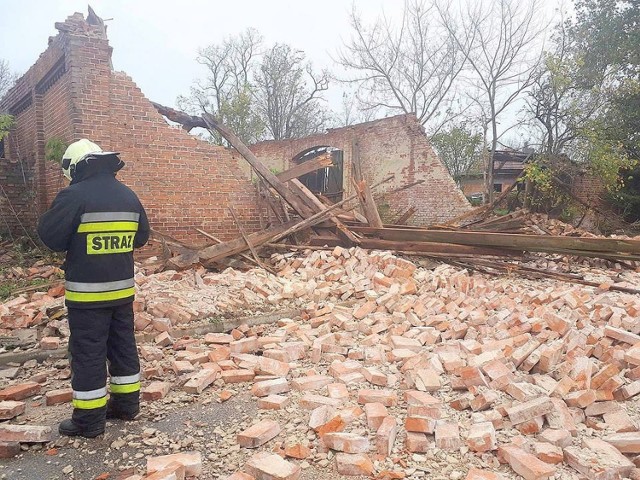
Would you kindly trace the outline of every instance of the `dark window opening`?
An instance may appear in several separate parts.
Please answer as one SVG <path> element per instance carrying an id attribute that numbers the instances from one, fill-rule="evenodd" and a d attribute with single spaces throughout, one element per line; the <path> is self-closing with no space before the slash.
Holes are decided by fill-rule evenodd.
<path id="1" fill-rule="evenodd" d="M 0 159 L 4 159 L 5 157 L 5 140 L 3 139 L 1 140 L 0 141 Z"/>
<path id="2" fill-rule="evenodd" d="M 498 183 L 494 184 L 494 192 L 501 193 L 503 185 Z"/>
<path id="3" fill-rule="evenodd" d="M 343 198 L 343 151 L 330 147 L 316 147 L 296 156 L 294 160 L 298 163 L 302 163 L 316 158 L 323 155 L 330 155 L 333 165 L 307 174 L 300 177 L 299 180 L 316 195 L 322 195 L 334 203 L 341 201 Z"/>

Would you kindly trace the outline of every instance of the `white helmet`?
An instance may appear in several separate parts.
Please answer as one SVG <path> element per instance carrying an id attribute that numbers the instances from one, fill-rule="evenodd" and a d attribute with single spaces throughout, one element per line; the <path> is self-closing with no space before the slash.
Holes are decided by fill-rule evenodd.
<path id="1" fill-rule="evenodd" d="M 64 154 L 62 160 L 62 168 L 64 176 L 71 181 L 81 161 L 87 161 L 92 158 L 103 156 L 115 156 L 119 154 L 116 152 L 105 152 L 96 144 L 86 139 L 82 139 L 69 145 Z M 125 164 L 119 159 L 117 159 L 118 163 L 114 165 L 114 171 L 119 170 Z"/>

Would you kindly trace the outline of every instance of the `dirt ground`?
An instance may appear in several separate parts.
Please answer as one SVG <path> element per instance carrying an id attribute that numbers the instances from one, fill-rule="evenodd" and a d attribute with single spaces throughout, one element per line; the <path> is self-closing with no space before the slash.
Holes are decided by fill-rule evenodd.
<path id="1" fill-rule="evenodd" d="M 136 445 L 153 429 L 166 435 L 170 443 L 169 448 L 159 447 L 158 453 L 173 453 L 177 451 L 199 450 L 203 456 L 203 473 L 198 480 L 211 480 L 224 478 L 231 473 L 228 468 L 222 468 L 221 463 L 231 461 L 234 466 L 240 467 L 220 446 L 220 432 L 226 432 L 245 417 L 250 417 L 255 414 L 255 402 L 250 402 L 250 396 L 243 393 L 222 404 L 212 402 L 202 406 L 201 402 L 185 403 L 178 402 L 159 409 L 143 403 L 141 415 L 134 422 L 108 421 L 105 434 L 95 439 L 74 439 L 68 440 L 57 433 L 57 424 L 70 415 L 71 407 L 67 405 L 33 409 L 25 415 L 25 422 L 52 426 L 55 432 L 53 443 L 59 446 L 49 450 L 35 445 L 17 457 L 0 461 L 0 478 L 14 480 L 44 480 L 69 479 L 86 480 L 99 478 L 118 479 L 122 471 L 130 472 L 133 465 L 137 473 L 144 472 L 147 445 Z M 329 469 L 325 470 L 310 466 L 303 470 L 301 480 L 329 480 L 345 478 L 337 475 Z M 122 447 L 117 442 L 128 439 Z M 212 391 L 202 397 L 214 396 Z"/>

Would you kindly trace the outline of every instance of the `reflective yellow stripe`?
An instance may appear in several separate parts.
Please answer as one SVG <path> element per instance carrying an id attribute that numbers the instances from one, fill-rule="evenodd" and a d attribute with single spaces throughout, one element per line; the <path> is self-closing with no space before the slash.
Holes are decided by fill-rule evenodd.
<path id="1" fill-rule="evenodd" d="M 111 393 L 121 394 L 132 393 L 140 390 L 140 382 L 136 382 L 131 384 L 111 384 L 110 389 Z"/>
<path id="2" fill-rule="evenodd" d="M 111 222 L 103 222 L 81 223 L 78 228 L 77 233 L 95 233 L 119 231 L 123 232 L 130 231 L 138 231 L 138 222 L 122 221 L 115 221 Z"/>
<path id="3" fill-rule="evenodd" d="M 104 407 L 107 403 L 107 396 L 101 398 L 90 400 L 73 399 L 72 402 L 74 408 L 83 409 L 95 409 Z"/>
<path id="4" fill-rule="evenodd" d="M 70 301 L 79 302 L 93 302 L 117 300 L 129 297 L 135 295 L 135 287 L 107 292 L 83 292 L 65 291 L 65 299 Z"/>

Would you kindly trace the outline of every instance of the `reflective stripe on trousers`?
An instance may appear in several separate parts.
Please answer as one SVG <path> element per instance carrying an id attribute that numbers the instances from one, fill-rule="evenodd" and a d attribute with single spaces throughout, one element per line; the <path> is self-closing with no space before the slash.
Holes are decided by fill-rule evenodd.
<path id="1" fill-rule="evenodd" d="M 110 380 L 110 389 L 111 393 L 119 394 L 123 394 L 136 392 L 140 390 L 140 373 L 126 376 L 112 376 Z"/>
<path id="2" fill-rule="evenodd" d="M 91 409 L 95 409 L 105 407 L 107 403 L 107 391 L 106 386 L 99 389 L 88 391 L 73 391 L 73 398 L 72 403 L 75 408 L 88 410 Z"/>
<path id="3" fill-rule="evenodd" d="M 118 300 L 135 295 L 135 282 L 133 278 L 110 282 L 75 282 L 69 281 L 65 282 L 65 296 L 66 300 L 77 302 L 94 302 Z"/>

